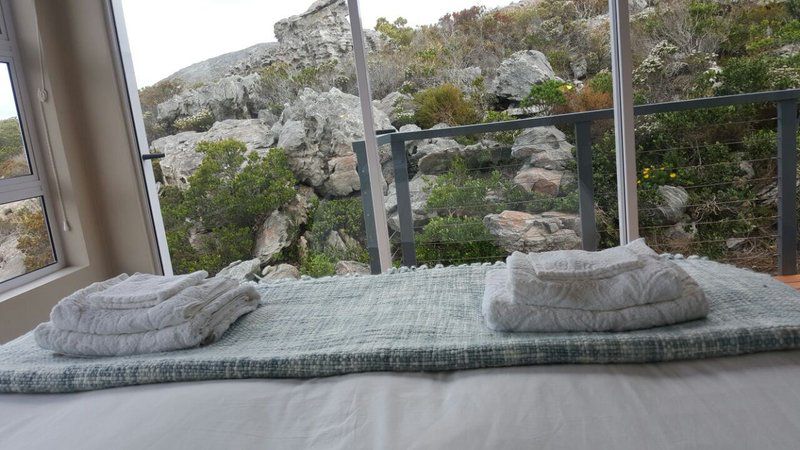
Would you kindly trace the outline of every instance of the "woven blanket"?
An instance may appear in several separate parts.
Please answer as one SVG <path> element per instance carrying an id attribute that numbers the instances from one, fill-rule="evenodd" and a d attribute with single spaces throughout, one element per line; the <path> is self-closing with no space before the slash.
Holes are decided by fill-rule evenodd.
<path id="1" fill-rule="evenodd" d="M 238 321 L 220 341 L 207 347 L 149 355 L 87 359 L 63 357 L 38 348 L 30 333 L 0 347 L 0 392 L 71 392 L 151 383 L 238 378 L 318 377 L 369 371 L 439 371 L 534 364 L 651 362 L 733 355 L 800 347 L 800 294 L 765 275 L 699 259 L 676 260 L 703 287 L 712 305 L 707 319 L 666 327 L 619 333 L 495 333 L 483 325 L 480 309 L 485 273 L 501 264 L 407 270 L 376 276 L 322 278 L 258 285 L 263 297 L 261 308 Z"/>

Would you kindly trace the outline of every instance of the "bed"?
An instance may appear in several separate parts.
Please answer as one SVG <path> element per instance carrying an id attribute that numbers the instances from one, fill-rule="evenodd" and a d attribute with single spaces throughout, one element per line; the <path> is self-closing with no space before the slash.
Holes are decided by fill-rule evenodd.
<path id="1" fill-rule="evenodd" d="M 497 334 L 482 327 L 479 309 L 482 278 L 494 267 L 483 265 L 409 271 L 358 279 L 309 280 L 262 286 L 264 305 L 235 324 L 221 341 L 208 347 L 161 354 L 83 360 L 56 356 L 37 348 L 29 334 L 0 347 L 0 391 L 34 394 L 0 394 L 0 448 L 592 448 L 797 448 L 800 437 L 800 294 L 764 275 L 696 259 L 676 261 L 702 285 L 713 305 L 707 319 L 654 329 L 623 333 Z"/>

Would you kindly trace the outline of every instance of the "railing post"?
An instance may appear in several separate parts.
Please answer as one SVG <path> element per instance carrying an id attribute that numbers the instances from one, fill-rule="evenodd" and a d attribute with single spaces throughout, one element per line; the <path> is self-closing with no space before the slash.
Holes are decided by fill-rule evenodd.
<path id="1" fill-rule="evenodd" d="M 591 121 L 581 121 L 574 124 L 576 144 L 577 174 L 578 178 L 580 222 L 582 245 L 583 250 L 592 251 L 597 250 L 599 238 L 596 227 L 593 179 L 591 134 Z"/>
<path id="2" fill-rule="evenodd" d="M 798 119 L 797 99 L 778 101 L 777 108 L 778 196 L 778 268 L 781 275 L 792 275 L 797 273 L 797 224 L 796 197 L 797 162 L 797 141 Z"/>
<path id="3" fill-rule="evenodd" d="M 396 189 L 398 217 L 401 235 L 402 265 L 409 267 L 416 265 L 416 255 L 413 218 L 410 193 L 407 155 L 405 145 L 405 141 L 400 139 L 396 140 L 392 138 L 391 147 L 394 171 L 394 180 Z"/>
<path id="4" fill-rule="evenodd" d="M 382 270 L 380 260 L 375 226 L 373 206 L 369 172 L 367 162 L 366 146 L 364 141 L 357 141 L 352 144 L 354 152 L 357 158 L 357 169 L 360 181 L 360 188 L 362 203 L 364 214 L 365 228 L 367 240 L 367 249 L 370 261 L 370 267 L 372 274 L 380 274 Z"/>

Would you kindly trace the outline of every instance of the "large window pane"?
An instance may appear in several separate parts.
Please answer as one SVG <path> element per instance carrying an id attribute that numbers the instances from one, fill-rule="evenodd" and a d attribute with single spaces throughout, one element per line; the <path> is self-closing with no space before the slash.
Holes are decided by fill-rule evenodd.
<path id="1" fill-rule="evenodd" d="M 10 66 L 6 63 L 0 63 L 0 179 L 29 175 L 31 171 L 22 135 L 17 104 L 10 76 Z"/>
<path id="2" fill-rule="evenodd" d="M 48 225 L 45 215 L 41 197 L 27 199 L 0 205 L 0 283 L 24 274 L 43 268 L 56 262 Z"/>

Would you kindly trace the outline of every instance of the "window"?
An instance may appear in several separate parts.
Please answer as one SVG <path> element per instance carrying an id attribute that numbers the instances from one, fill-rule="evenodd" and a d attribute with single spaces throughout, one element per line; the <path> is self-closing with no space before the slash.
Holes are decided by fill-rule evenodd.
<path id="1" fill-rule="evenodd" d="M 22 84 L 16 49 L 12 31 L 7 25 L 4 14 L 7 10 L 7 4 L 2 3 L 0 13 L 0 292 L 16 287 L 53 271 L 60 267 L 53 233 L 50 227 L 49 202 L 45 181 L 41 175 L 41 159 L 37 157 L 36 142 L 30 120 L 31 108 Z"/>

